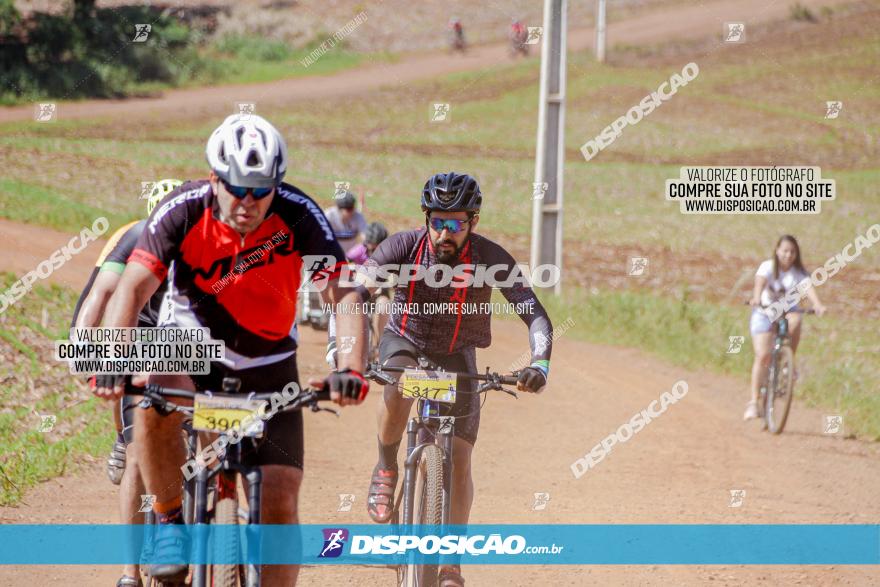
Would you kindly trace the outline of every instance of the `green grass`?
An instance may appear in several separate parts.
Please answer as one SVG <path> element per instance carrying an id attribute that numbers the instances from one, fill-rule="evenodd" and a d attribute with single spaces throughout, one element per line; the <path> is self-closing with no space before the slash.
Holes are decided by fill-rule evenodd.
<path id="1" fill-rule="evenodd" d="M 13 220 L 46 226 L 78 233 L 83 227 L 91 227 L 96 218 L 104 216 L 115 226 L 124 223 L 124 215 L 91 206 L 85 202 L 79 201 L 69 193 L 62 193 L 43 186 L 10 179 L 0 178 L 0 216 Z"/>
<path id="2" fill-rule="evenodd" d="M 252 36 L 246 37 L 229 35 L 220 39 L 202 52 L 211 65 L 212 75 L 211 82 L 237 84 L 258 83 L 310 75 L 324 75 L 355 67 L 368 60 L 388 61 L 393 58 L 387 54 L 367 55 L 352 52 L 343 45 L 332 48 L 307 67 L 302 62 L 316 47 L 321 41 L 314 42 L 303 48 L 295 49 L 280 41 Z"/>
<path id="3" fill-rule="evenodd" d="M 73 471 L 83 463 L 85 455 L 102 456 L 110 449 L 114 435 L 112 419 L 107 404 L 93 398 L 82 382 L 77 381 L 64 364 L 54 361 L 52 340 L 65 338 L 76 296 L 70 289 L 38 285 L 0 315 L 0 433 L 0 506 L 14 505 L 20 502 L 28 489 L 40 482 Z M 41 415 L 54 415 L 57 419 L 52 430 L 40 432 Z M 3 272 L 0 276 L 0 285 L 4 292 L 18 277 Z"/>

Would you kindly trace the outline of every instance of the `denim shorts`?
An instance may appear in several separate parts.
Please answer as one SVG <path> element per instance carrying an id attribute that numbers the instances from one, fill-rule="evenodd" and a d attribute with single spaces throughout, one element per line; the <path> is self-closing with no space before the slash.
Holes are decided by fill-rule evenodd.
<path id="1" fill-rule="evenodd" d="M 750 320 L 750 333 L 752 337 L 758 334 L 766 333 L 771 331 L 773 326 L 771 321 L 765 310 L 758 308 L 753 308 Z M 794 306 L 788 311 L 790 312 L 800 310 L 799 306 Z"/>

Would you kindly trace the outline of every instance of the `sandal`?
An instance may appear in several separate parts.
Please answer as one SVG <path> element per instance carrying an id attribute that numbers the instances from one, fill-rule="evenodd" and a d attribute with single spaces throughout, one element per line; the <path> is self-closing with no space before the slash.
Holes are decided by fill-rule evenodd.
<path id="1" fill-rule="evenodd" d="M 374 469 L 368 493 L 367 506 L 368 513 L 371 519 L 377 523 L 388 523 L 392 516 L 393 512 L 394 494 L 398 478 L 398 469 L 383 469 L 377 464 Z"/>
<path id="2" fill-rule="evenodd" d="M 438 583 L 439 587 L 464 587 L 465 581 L 460 572 L 460 565 L 447 565 L 441 567 L 438 576 Z"/>
<path id="3" fill-rule="evenodd" d="M 128 575 L 124 575 L 116 582 L 116 587 L 143 587 L 143 584 L 139 575 L 137 578 Z"/>

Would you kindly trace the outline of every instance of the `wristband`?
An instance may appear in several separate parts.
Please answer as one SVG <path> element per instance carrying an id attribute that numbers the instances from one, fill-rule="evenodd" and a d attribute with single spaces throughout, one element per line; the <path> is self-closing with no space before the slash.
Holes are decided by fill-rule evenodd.
<path id="1" fill-rule="evenodd" d="M 536 360 L 531 363 L 530 367 L 538 370 L 542 372 L 546 380 L 549 378 L 549 360 Z"/>

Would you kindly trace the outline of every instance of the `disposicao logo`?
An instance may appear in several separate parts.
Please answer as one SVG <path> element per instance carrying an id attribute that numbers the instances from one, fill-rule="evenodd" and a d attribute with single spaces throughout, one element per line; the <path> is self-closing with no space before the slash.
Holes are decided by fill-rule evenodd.
<path id="1" fill-rule="evenodd" d="M 317 557 L 322 558 L 334 558 L 338 557 L 342 554 L 344 545 L 349 537 L 349 530 L 342 528 L 326 528 L 322 530 L 324 537 L 324 542 L 322 550 Z"/>

